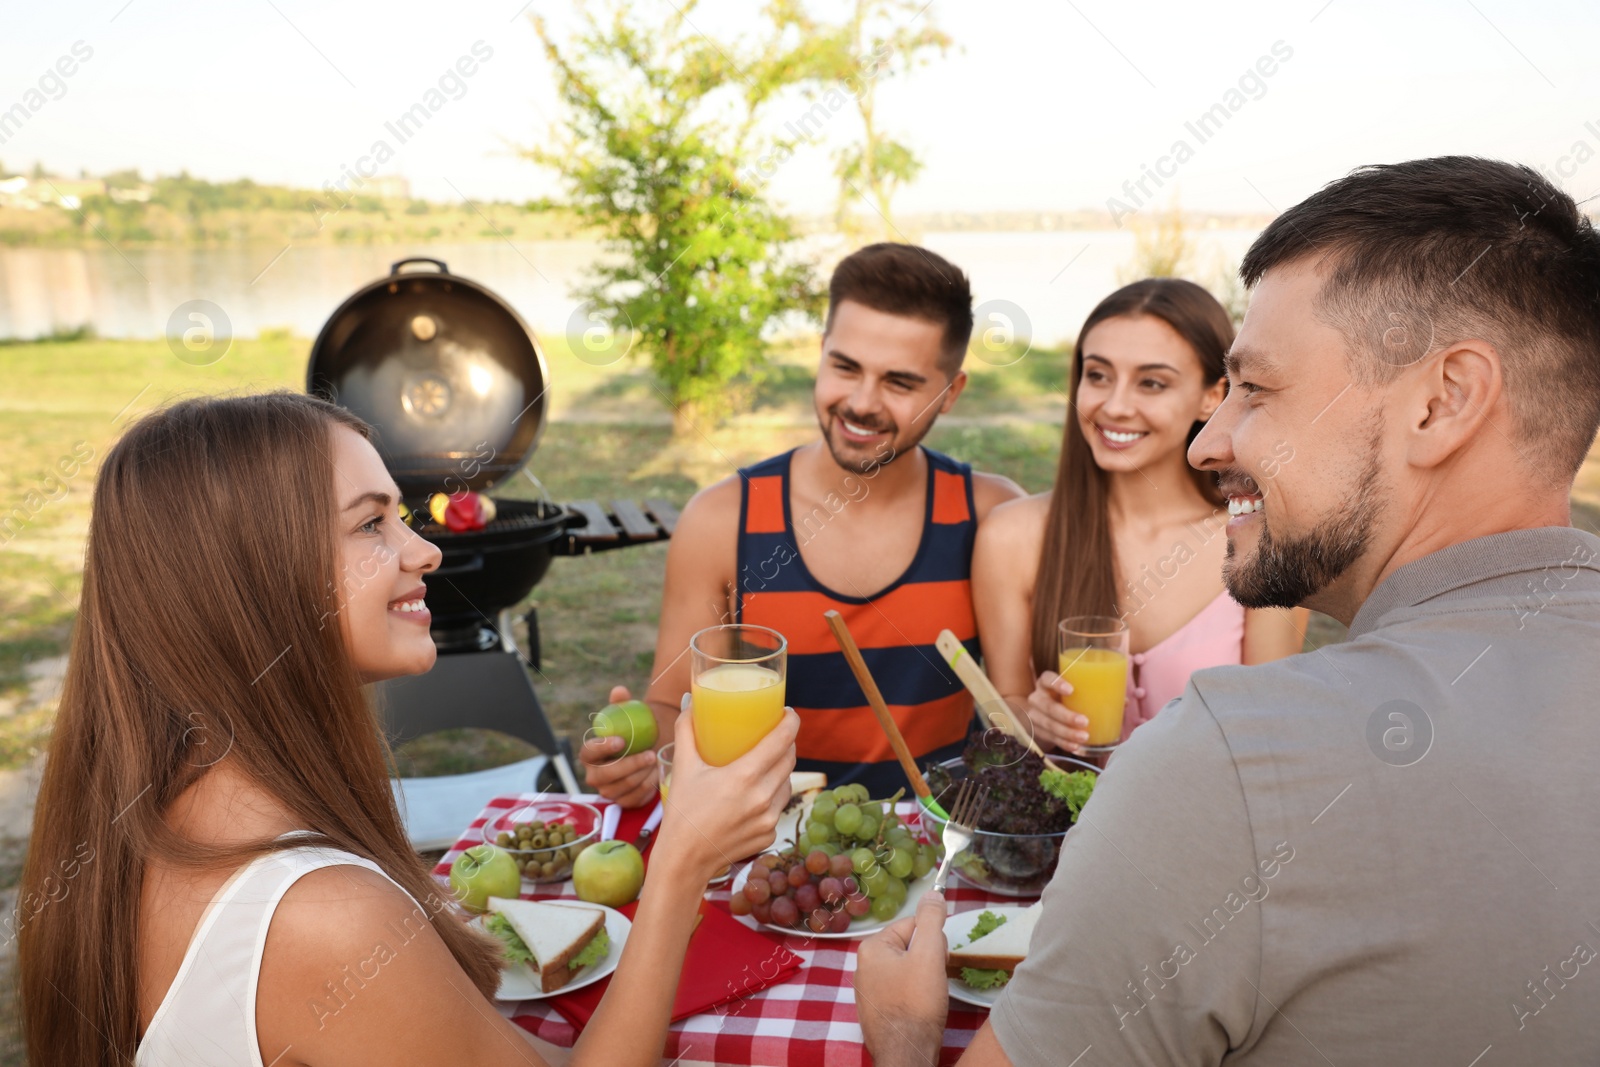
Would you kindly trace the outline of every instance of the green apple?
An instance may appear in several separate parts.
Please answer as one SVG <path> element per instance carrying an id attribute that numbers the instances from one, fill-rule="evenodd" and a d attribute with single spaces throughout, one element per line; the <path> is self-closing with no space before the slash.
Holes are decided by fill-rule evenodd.
<path id="1" fill-rule="evenodd" d="M 648 704 L 639 700 L 629 700 L 621 703 L 608 705 L 595 715 L 593 722 L 593 734 L 600 739 L 619 736 L 625 739 L 627 744 L 621 755 L 626 756 L 652 749 L 657 739 L 658 729 L 654 714 Z"/>
<path id="2" fill-rule="evenodd" d="M 596 843 L 583 850 L 573 864 L 572 877 L 575 891 L 580 900 L 618 908 L 636 899 L 644 883 L 645 873 L 641 853 L 631 844 L 617 839 Z"/>
<path id="3" fill-rule="evenodd" d="M 484 844 L 469 847 L 452 864 L 449 874 L 449 886 L 457 900 L 468 912 L 481 913 L 486 911 L 488 897 L 515 899 L 519 897 L 521 886 L 521 873 L 515 859 L 509 852 L 494 845 Z"/>

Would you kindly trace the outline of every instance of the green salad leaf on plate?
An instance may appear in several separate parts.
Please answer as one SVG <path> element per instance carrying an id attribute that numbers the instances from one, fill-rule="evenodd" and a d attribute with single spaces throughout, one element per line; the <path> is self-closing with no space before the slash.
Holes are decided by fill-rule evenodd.
<path id="1" fill-rule="evenodd" d="M 491 913 L 483 919 L 483 928 L 502 942 L 505 957 L 512 962 L 535 964 L 537 959 L 504 916 L 497 913 Z"/>
<path id="2" fill-rule="evenodd" d="M 603 926 L 590 942 L 570 961 L 569 966 L 576 969 L 594 964 L 605 958 L 610 948 L 611 944 L 607 930 Z"/>
<path id="3" fill-rule="evenodd" d="M 1010 977 L 1006 971 L 997 969 L 979 969 L 962 967 L 961 972 L 961 979 L 963 983 L 975 989 L 982 990 L 988 990 L 997 989 L 1006 985 Z"/>

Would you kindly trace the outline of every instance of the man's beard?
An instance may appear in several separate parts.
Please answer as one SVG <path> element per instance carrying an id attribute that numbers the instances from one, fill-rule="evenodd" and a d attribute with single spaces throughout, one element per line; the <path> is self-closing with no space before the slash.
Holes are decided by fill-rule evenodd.
<path id="1" fill-rule="evenodd" d="M 1365 467 L 1350 497 L 1350 505 L 1313 525 L 1313 532 L 1298 537 L 1274 538 L 1263 516 L 1262 527 L 1253 556 L 1240 560 L 1230 539 L 1223 568 L 1224 582 L 1233 599 L 1246 608 L 1296 607 L 1329 586 L 1363 556 L 1371 543 L 1374 528 L 1381 512 L 1379 446 L 1380 426 L 1373 436 Z"/>
<path id="2" fill-rule="evenodd" d="M 930 419 L 926 425 L 917 431 L 914 423 L 911 435 L 907 438 L 898 437 L 898 426 L 878 427 L 849 418 L 837 407 L 818 420 L 823 438 L 835 463 L 844 470 L 863 475 L 870 475 L 878 468 L 885 466 L 916 447 L 931 428 L 935 420 Z M 878 445 L 876 453 L 864 459 L 858 458 L 858 454 L 842 452 L 829 431 L 830 424 L 837 427 L 839 422 L 846 419 L 856 425 L 873 430 L 888 430 L 889 436 L 888 441 Z"/>

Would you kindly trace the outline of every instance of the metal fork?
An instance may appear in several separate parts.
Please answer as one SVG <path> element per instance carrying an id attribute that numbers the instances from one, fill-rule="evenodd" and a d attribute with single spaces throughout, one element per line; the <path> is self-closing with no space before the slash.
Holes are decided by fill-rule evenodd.
<path id="1" fill-rule="evenodd" d="M 969 777 L 959 783 L 954 803 L 949 807 L 950 817 L 945 823 L 941 837 L 945 855 L 936 875 L 934 890 L 941 893 L 945 891 L 948 872 L 955 855 L 970 846 L 978 820 L 989 794 L 989 789 Z"/>

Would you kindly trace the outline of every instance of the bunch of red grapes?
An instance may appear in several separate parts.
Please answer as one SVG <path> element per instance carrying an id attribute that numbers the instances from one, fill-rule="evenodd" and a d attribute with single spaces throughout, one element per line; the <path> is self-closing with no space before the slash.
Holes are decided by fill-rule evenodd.
<path id="1" fill-rule="evenodd" d="M 847 933 L 852 920 L 868 918 L 879 922 L 891 919 L 905 902 L 910 881 L 923 876 L 937 864 L 941 850 L 934 843 L 918 841 L 893 812 L 894 797 L 878 803 L 869 800 L 864 786 L 849 784 L 821 794 L 813 804 L 799 842 L 785 852 L 765 854 L 754 860 L 743 885 L 729 900 L 733 915 L 752 915 L 758 922 L 807 929 L 814 933 Z"/>
<path id="2" fill-rule="evenodd" d="M 763 855 L 754 861 L 742 890 L 730 898 L 730 909 L 734 915 L 751 915 L 760 922 L 792 927 L 804 927 L 816 933 L 845 933 L 854 917 L 869 916 L 874 902 L 862 891 L 853 873 L 853 862 L 848 854 L 830 856 L 815 848 L 802 858 L 795 852 Z"/>

